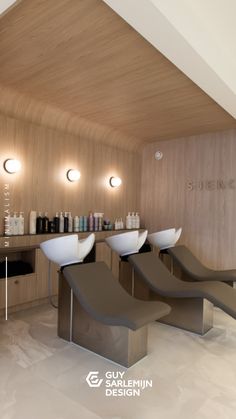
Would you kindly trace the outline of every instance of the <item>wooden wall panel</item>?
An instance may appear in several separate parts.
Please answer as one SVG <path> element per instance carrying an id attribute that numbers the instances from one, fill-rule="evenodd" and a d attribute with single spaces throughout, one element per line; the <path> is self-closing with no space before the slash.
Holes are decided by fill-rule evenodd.
<path id="1" fill-rule="evenodd" d="M 236 268 L 236 224 L 235 220 L 236 212 L 236 189 L 227 188 L 223 190 L 196 190 L 188 191 L 187 182 L 192 180 L 197 181 L 226 180 L 235 179 L 236 186 L 236 129 L 221 133 L 209 134 L 171 141 L 157 142 L 147 146 L 143 152 L 142 163 L 141 210 L 142 220 L 151 233 L 152 232 L 172 227 L 183 227 L 183 232 L 180 243 L 186 244 L 204 263 L 213 268 L 219 269 Z M 163 153 L 163 159 L 159 161 L 155 160 L 154 153 L 160 149 Z"/>
<path id="2" fill-rule="evenodd" d="M 89 210 L 103 212 L 112 219 L 119 217 L 125 217 L 127 211 L 139 211 L 140 175 L 140 156 L 136 153 L 118 149 L 100 144 L 87 139 L 69 135 L 48 128 L 9 118 L 0 115 L 0 145 L 1 149 L 0 168 L 1 206 L 0 205 L 1 234 L 3 230 L 3 189 L 4 183 L 10 183 L 10 203 L 11 211 L 24 211 L 26 216 L 31 209 L 38 211 L 48 211 L 50 217 L 57 211 L 72 211 L 73 215 L 88 214 Z M 22 164 L 22 169 L 20 173 L 13 175 L 8 175 L 3 168 L 3 162 L 8 158 L 18 158 Z M 71 183 L 66 180 L 66 171 L 71 168 L 78 168 L 81 172 L 81 178 L 79 182 Z M 124 182 L 119 189 L 113 189 L 107 184 L 111 175 L 120 176 Z M 26 223 L 26 231 L 29 224 Z"/>
<path id="3" fill-rule="evenodd" d="M 121 133 L 120 130 L 113 129 L 109 126 L 105 126 L 101 121 L 97 122 L 93 122 L 76 114 L 67 111 L 39 100 L 36 100 L 31 96 L 22 93 L 17 90 L 0 85 L 0 113 L 12 118 L 19 119 L 31 123 L 44 126 L 64 133 L 82 138 L 107 145 L 124 149 L 130 151 L 138 151 L 144 142 L 139 138 Z"/>

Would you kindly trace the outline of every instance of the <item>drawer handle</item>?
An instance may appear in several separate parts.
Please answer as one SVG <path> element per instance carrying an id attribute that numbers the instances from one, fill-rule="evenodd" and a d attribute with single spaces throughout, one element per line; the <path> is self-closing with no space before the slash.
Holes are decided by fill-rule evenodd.
<path id="1" fill-rule="evenodd" d="M 14 282 L 15 284 L 19 284 L 19 280 L 15 280 Z"/>

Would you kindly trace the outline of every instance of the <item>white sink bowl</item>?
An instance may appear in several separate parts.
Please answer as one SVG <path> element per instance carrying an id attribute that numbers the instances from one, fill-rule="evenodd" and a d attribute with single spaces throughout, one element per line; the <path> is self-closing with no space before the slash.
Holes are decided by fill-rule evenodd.
<path id="1" fill-rule="evenodd" d="M 138 237 L 138 246 L 137 244 L 138 252 L 141 247 L 142 247 L 146 240 L 148 232 L 146 229 L 145 231 L 141 232 L 139 232 Z"/>
<path id="2" fill-rule="evenodd" d="M 175 237 L 175 244 L 176 244 L 180 237 L 182 233 L 182 228 L 180 228 L 176 230 Z"/>
<path id="3" fill-rule="evenodd" d="M 72 235 L 64 236 L 48 240 L 40 244 L 40 248 L 48 259 L 53 262 L 61 266 L 67 265 L 75 263 L 83 262 L 84 258 L 88 255 L 92 248 L 95 240 L 95 236 L 92 232 L 87 238 L 82 240 L 78 240 L 78 234 Z"/>
<path id="4" fill-rule="evenodd" d="M 137 231 L 133 231 L 116 235 L 106 238 L 106 242 L 110 248 L 121 256 L 125 256 L 131 254 L 137 253 L 144 243 L 147 237 L 147 230 L 144 230 L 146 231 L 140 233 Z"/>
<path id="5" fill-rule="evenodd" d="M 93 247 L 95 240 L 95 235 L 96 234 L 92 233 L 86 238 L 81 240 L 78 240 L 78 251 L 79 261 L 82 262 L 83 262 L 84 258 L 89 254 Z"/>
<path id="6" fill-rule="evenodd" d="M 148 240 L 150 244 L 159 248 L 162 250 L 172 247 L 174 247 L 177 242 L 179 239 L 182 232 L 182 228 L 177 229 L 173 228 L 153 233 L 148 235 Z"/>

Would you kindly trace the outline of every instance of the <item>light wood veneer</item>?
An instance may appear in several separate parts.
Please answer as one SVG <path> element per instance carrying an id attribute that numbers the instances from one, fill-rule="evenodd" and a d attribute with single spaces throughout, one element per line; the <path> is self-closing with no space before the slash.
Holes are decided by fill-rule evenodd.
<path id="1" fill-rule="evenodd" d="M 8 114 L 75 133 L 96 133 L 91 137 L 120 146 L 139 147 L 140 139 L 142 143 L 158 140 L 227 129 L 236 126 L 235 120 L 123 20 L 101 0 L 23 0 L 0 20 L 0 53 L 1 57 L 0 80 L 1 87 L 13 89 L 13 94 L 8 100 L 1 89 L 2 98 L 0 109 Z"/>
<path id="2" fill-rule="evenodd" d="M 0 228 L 0 235 L 3 231 L 4 203 L 4 183 L 10 183 L 10 211 L 23 211 L 25 215 L 25 232 L 28 233 L 28 218 L 30 210 L 47 211 L 50 217 L 54 216 L 56 211 L 72 211 L 72 215 L 87 215 L 90 210 L 103 213 L 113 221 L 118 217 L 125 217 L 128 211 L 139 211 L 140 198 L 141 160 L 139 153 L 130 152 L 90 141 L 86 138 L 79 138 L 34 124 L 5 117 L 0 115 L 0 144 L 1 148 L 0 165 L 0 193 L 1 197 L 0 214 L 1 223 Z M 22 169 L 19 173 L 12 175 L 7 174 L 3 168 L 3 162 L 8 158 L 18 158 L 22 164 Z M 66 178 L 66 171 L 72 167 L 81 171 L 81 179 L 77 182 L 69 182 Z M 120 176 L 123 182 L 119 188 L 110 188 L 109 183 L 110 176 Z"/>
<path id="3" fill-rule="evenodd" d="M 179 139 L 172 141 L 158 142 L 146 147 L 143 153 L 142 188 L 141 208 L 142 222 L 149 231 L 153 232 L 174 227 L 183 227 L 180 243 L 186 244 L 203 263 L 214 269 L 236 269 L 235 255 L 236 251 L 236 225 L 235 221 L 236 209 L 236 189 L 189 190 L 187 185 L 188 181 L 215 181 L 219 180 L 228 181 L 233 178 L 236 186 L 236 130 L 231 130 L 223 133 L 210 134 Z M 163 151 L 163 158 L 159 161 L 155 160 L 154 153 L 158 150 Z"/>

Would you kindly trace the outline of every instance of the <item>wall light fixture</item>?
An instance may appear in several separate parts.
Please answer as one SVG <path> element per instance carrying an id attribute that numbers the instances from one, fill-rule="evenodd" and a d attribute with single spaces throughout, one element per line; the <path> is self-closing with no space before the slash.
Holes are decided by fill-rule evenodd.
<path id="1" fill-rule="evenodd" d="M 81 175 L 81 173 L 77 170 L 73 169 L 69 169 L 67 172 L 67 179 L 71 182 L 78 181 L 80 179 Z"/>
<path id="2" fill-rule="evenodd" d="M 110 177 L 110 178 L 109 182 L 111 187 L 119 187 L 122 183 L 122 182 L 121 178 L 117 177 Z"/>
<path id="3" fill-rule="evenodd" d="M 9 174 L 13 174 L 19 172 L 21 169 L 21 162 L 19 160 L 13 159 L 6 159 L 4 163 L 4 167 L 5 171 L 9 173 Z"/>

